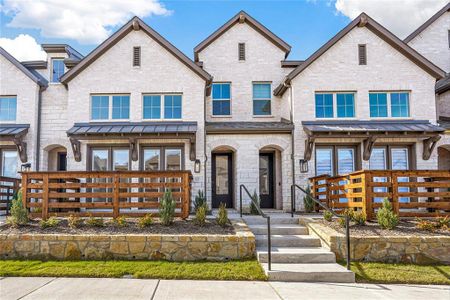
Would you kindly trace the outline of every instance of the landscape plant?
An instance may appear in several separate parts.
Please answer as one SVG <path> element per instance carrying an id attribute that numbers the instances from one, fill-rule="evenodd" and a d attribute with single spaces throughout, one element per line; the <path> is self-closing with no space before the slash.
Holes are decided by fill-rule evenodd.
<path id="1" fill-rule="evenodd" d="M 20 189 L 15 195 L 12 201 L 12 205 L 10 211 L 11 215 L 7 219 L 7 223 L 15 227 L 22 225 L 26 225 L 28 222 L 28 214 L 26 208 L 24 208 L 22 200 L 22 190 Z"/>
<path id="2" fill-rule="evenodd" d="M 39 223 L 40 227 L 44 229 L 46 228 L 50 228 L 55 227 L 60 223 L 60 220 L 55 217 L 51 217 L 46 220 L 45 219 L 41 219 Z"/>
<path id="3" fill-rule="evenodd" d="M 333 215 L 332 212 L 325 210 L 323 214 L 324 221 L 325 220 L 329 222 L 332 222 Z"/>
<path id="4" fill-rule="evenodd" d="M 226 204 L 222 202 L 221 204 L 220 202 L 217 218 L 217 222 L 220 226 L 225 227 L 228 223 L 229 225 L 228 213 L 226 209 Z"/>
<path id="5" fill-rule="evenodd" d="M 258 215 L 259 213 L 257 206 L 259 209 L 260 205 L 260 198 L 256 192 L 256 189 L 251 197 L 253 201 L 251 203 L 250 210 L 250 214 L 254 215 Z M 256 206 L 255 204 L 256 202 Z"/>
<path id="6" fill-rule="evenodd" d="M 204 205 L 206 205 L 206 198 L 203 191 L 201 190 L 200 189 L 195 197 L 194 204 L 194 211 L 197 211 L 198 208 Z"/>
<path id="7" fill-rule="evenodd" d="M 399 220 L 398 216 L 395 214 L 392 208 L 392 204 L 390 202 L 386 197 L 383 201 L 382 208 L 379 209 L 377 213 L 377 219 L 378 223 L 382 229 L 387 229 L 391 230 L 395 228 L 398 224 Z"/>
<path id="8" fill-rule="evenodd" d="M 164 194 L 163 197 L 160 202 L 159 207 L 159 211 L 161 222 L 163 225 L 168 226 L 172 224 L 174 219 L 175 213 L 176 203 L 174 199 L 173 198 L 171 190 L 167 190 Z"/>
<path id="9" fill-rule="evenodd" d="M 306 188 L 306 193 L 304 197 L 303 198 L 304 208 L 306 213 L 310 213 L 314 211 L 315 209 L 315 203 L 311 197 L 309 196 L 311 192 L 311 191 L 309 184 Z"/>
<path id="10" fill-rule="evenodd" d="M 194 223 L 201 227 L 203 227 L 206 223 L 207 206 L 205 202 L 204 204 L 198 207 L 197 207 L 195 216 Z"/>
<path id="11" fill-rule="evenodd" d="M 97 218 L 90 214 L 90 215 L 86 221 L 85 222 L 86 225 L 93 227 L 103 227 L 105 226 L 104 219 L 102 218 Z"/>
<path id="12" fill-rule="evenodd" d="M 354 211 L 352 215 L 352 219 L 350 219 L 358 225 L 363 226 L 366 224 L 367 217 L 365 212 L 363 211 Z"/>
<path id="13" fill-rule="evenodd" d="M 437 228 L 435 223 L 431 221 L 427 220 L 424 220 L 420 218 L 416 218 L 416 221 L 417 223 L 415 227 L 421 230 L 432 232 L 434 232 L 436 229 Z"/>
<path id="14" fill-rule="evenodd" d="M 144 216 L 140 218 L 139 217 L 138 223 L 138 227 L 142 228 L 147 227 L 149 227 L 154 222 L 153 219 L 152 214 L 149 213 Z"/>
<path id="15" fill-rule="evenodd" d="M 83 223 L 83 221 L 80 217 L 72 215 L 71 214 L 68 218 L 68 226 L 73 229 L 81 227 Z"/>
<path id="16" fill-rule="evenodd" d="M 113 222 L 116 227 L 126 227 L 128 226 L 128 222 L 127 224 L 125 216 L 119 216 L 115 218 L 114 218 Z"/>

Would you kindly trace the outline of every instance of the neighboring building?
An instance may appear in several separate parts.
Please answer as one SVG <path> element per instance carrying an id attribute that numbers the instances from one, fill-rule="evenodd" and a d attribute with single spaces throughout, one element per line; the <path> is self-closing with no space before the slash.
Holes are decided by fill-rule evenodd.
<path id="1" fill-rule="evenodd" d="M 435 89 L 436 93 L 436 103 L 437 115 L 440 125 L 446 128 L 446 133 L 438 144 L 439 168 L 445 170 L 450 170 L 450 133 L 450 100 L 450 10 L 450 2 L 406 38 L 404 41 L 406 43 L 424 56 L 447 73 L 445 78 L 437 82 Z"/>
<path id="2" fill-rule="evenodd" d="M 33 170 L 191 170 L 193 174 L 192 197 L 200 190 L 205 190 L 210 206 L 217 207 L 220 202 L 225 202 L 228 208 L 239 208 L 239 188 L 241 184 L 261 196 L 261 207 L 290 210 L 290 187 L 293 182 L 305 185 L 308 177 L 324 173 L 332 175 L 347 173 L 359 169 L 437 169 L 437 153 L 433 150 L 442 128 L 436 126 L 435 83 L 445 76 L 444 72 L 363 13 L 304 62 L 286 60 L 292 47 L 246 13 L 240 12 L 194 48 L 194 62 L 187 57 L 136 16 L 84 58 L 68 45 L 42 45 L 48 56 L 47 61 L 19 63 L 3 50 L 1 51 L 0 104 L 0 152 L 3 156 L 1 166 L 17 166 L 2 168 L 3 175 L 13 175 L 22 162 L 31 162 Z M 21 149 L 21 161 L 11 146 Z"/>

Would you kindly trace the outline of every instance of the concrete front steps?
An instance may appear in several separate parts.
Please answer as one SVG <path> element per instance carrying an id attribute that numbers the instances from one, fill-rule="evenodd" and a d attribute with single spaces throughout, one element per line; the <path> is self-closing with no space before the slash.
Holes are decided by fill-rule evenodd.
<path id="1" fill-rule="evenodd" d="M 268 271 L 267 234 L 267 220 L 259 216 L 244 216 L 244 220 L 256 238 L 256 246 L 257 258 L 271 281 L 314 282 L 328 282 L 351 283 L 355 282 L 355 277 L 354 273 L 336 263 L 336 259 L 334 253 L 326 249 L 321 247 L 321 241 L 316 237 L 309 235 L 307 228 L 298 224 L 298 217 L 291 218 L 290 215 L 282 215 L 278 214 L 275 216 L 271 216 L 272 270 Z"/>

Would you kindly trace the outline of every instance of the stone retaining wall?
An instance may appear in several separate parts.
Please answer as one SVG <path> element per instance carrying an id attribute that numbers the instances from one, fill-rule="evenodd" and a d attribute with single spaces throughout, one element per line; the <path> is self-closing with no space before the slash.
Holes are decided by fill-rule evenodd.
<path id="1" fill-rule="evenodd" d="M 255 248 L 255 237 L 243 222 L 233 222 L 236 233 L 232 235 L 160 235 L 156 234 L 142 235 L 108 235 L 32 234 L 0 234 L 0 258 L 4 259 L 83 260 L 103 260 L 107 259 L 188 261 L 199 260 L 221 260 L 250 258 L 254 256 Z"/>
<path id="2" fill-rule="evenodd" d="M 352 261 L 367 261 L 378 262 L 428 264 L 440 262 L 438 263 L 450 264 L 450 236 L 366 236 L 351 236 L 350 243 L 350 253 Z M 321 239 L 322 245 L 336 254 L 337 259 L 345 259 L 346 255 L 346 242 L 345 235 L 340 233 L 333 229 L 318 223 L 302 220 L 309 229 L 310 234 L 317 236 Z"/>

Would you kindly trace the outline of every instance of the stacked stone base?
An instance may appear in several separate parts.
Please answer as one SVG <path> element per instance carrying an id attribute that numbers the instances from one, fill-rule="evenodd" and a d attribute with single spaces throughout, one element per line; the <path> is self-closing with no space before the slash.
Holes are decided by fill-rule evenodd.
<path id="1" fill-rule="evenodd" d="M 204 260 L 219 261 L 235 259 L 244 259 L 254 257 L 255 247 L 255 237 L 243 223 L 233 223 L 236 233 L 232 235 L 160 235 L 156 234 L 148 235 L 111 235 L 29 234 L 0 234 L 0 258 L 5 259 L 30 259 L 53 260 L 158 260 L 181 261 L 187 261 Z"/>

